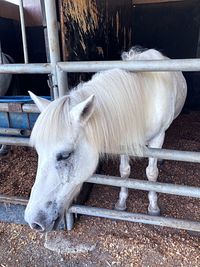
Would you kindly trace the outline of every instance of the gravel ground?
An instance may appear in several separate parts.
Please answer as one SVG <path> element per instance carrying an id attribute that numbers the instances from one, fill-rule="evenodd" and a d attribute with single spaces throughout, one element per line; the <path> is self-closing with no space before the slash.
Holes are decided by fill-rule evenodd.
<path id="1" fill-rule="evenodd" d="M 82 216 L 72 231 L 53 232 L 47 235 L 36 233 L 25 226 L 0 223 L 0 267 L 29 266 L 125 266 L 185 266 L 189 267 L 200 266 L 200 235 L 197 233 L 162 227 L 157 227 L 139 224 L 92 217 Z M 33 149 L 21 148 L 14 148 L 9 156 L 0 159 L 2 168 L 0 175 L 0 192 L 9 195 L 27 196 L 34 180 L 37 163 L 37 157 Z M 199 111 L 179 116 L 167 133 L 164 148 L 195 151 L 200 151 L 200 137 L 199 133 L 200 121 Z M 166 161 L 160 167 L 159 181 L 180 184 L 185 184 L 193 186 L 200 186 L 200 164 Z M 162 215 L 172 217 L 200 220 L 200 201 L 197 199 L 160 194 L 159 199 Z M 117 199 L 119 189 L 112 187 L 95 185 L 86 205 L 108 208 L 112 208 Z M 147 192 L 142 191 L 130 190 L 127 206 L 129 211 L 146 213 L 148 203 Z M 148 160 L 132 160 L 132 177 L 139 179 L 145 179 L 145 168 Z M 118 159 L 113 162 L 107 160 L 103 166 L 102 173 L 114 175 L 119 175 L 118 168 Z"/>

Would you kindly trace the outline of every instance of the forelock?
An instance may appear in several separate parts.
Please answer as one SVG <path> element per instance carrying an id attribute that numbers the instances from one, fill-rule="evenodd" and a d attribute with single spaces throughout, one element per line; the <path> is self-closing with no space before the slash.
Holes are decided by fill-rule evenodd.
<path id="1" fill-rule="evenodd" d="M 35 147 L 48 145 L 60 142 L 62 141 L 69 130 L 70 128 L 69 104 L 69 96 L 64 96 L 64 97 L 57 99 L 50 103 L 47 107 L 39 116 L 33 128 L 30 139 L 30 144 Z"/>

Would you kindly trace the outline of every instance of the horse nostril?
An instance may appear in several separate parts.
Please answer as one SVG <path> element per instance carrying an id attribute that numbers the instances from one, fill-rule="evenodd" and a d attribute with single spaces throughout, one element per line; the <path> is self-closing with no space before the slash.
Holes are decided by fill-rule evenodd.
<path id="1" fill-rule="evenodd" d="M 45 229 L 41 224 L 37 223 L 33 223 L 30 225 L 32 229 L 39 231 L 44 231 Z"/>

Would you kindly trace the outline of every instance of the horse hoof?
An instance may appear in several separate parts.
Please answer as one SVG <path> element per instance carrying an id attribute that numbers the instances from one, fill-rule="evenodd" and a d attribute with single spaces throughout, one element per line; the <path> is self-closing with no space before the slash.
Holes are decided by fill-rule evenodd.
<path id="1" fill-rule="evenodd" d="M 120 211 L 126 211 L 127 209 L 126 205 L 119 205 L 117 202 L 114 207 L 115 210 Z"/>
<path id="2" fill-rule="evenodd" d="M 148 210 L 148 214 L 152 216 L 160 216 L 160 209 L 156 210 Z"/>

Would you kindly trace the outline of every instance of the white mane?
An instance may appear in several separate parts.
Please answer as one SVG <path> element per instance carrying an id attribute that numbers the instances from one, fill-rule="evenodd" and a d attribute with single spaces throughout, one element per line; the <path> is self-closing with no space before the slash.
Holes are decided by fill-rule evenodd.
<path id="1" fill-rule="evenodd" d="M 131 152 L 134 154 L 141 155 L 145 146 L 146 115 L 148 112 L 148 93 L 155 84 L 161 82 L 161 78 L 163 74 L 153 73 L 133 73 L 119 69 L 111 69 L 113 70 L 103 71 L 95 74 L 91 80 L 85 83 L 78 85 L 75 89 L 70 92 L 69 96 L 60 98 L 52 102 L 40 115 L 34 126 L 31 137 L 31 141 L 32 145 L 37 145 L 38 141 L 42 144 L 46 142 L 48 144 L 56 142 L 65 138 L 66 134 L 70 131 L 70 119 L 69 112 L 71 108 L 92 94 L 95 94 L 95 110 L 85 127 L 85 134 L 88 139 L 97 149 L 100 153 L 124 153 Z M 162 59 L 166 58 L 161 53 L 153 49 L 140 53 L 133 48 L 128 52 L 122 55 L 124 60 Z"/>

